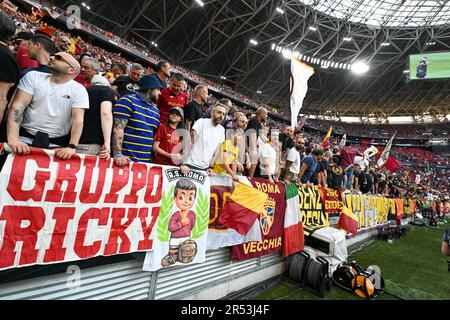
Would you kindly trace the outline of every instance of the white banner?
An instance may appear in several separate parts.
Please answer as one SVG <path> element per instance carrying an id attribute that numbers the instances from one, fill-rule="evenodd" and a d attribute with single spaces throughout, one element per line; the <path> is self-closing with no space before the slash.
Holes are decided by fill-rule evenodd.
<path id="1" fill-rule="evenodd" d="M 291 96 L 291 125 L 295 128 L 298 122 L 297 119 L 301 109 L 303 106 L 303 102 L 308 90 L 308 81 L 314 73 L 314 69 L 297 59 L 293 57 L 291 59 L 291 80 L 290 78 L 291 90 L 290 94 Z"/>
<path id="2" fill-rule="evenodd" d="M 144 262 L 143 271 L 154 271 L 176 265 L 185 265 L 205 262 L 206 256 L 206 241 L 208 234 L 208 228 L 210 212 L 210 181 L 205 172 L 191 171 L 189 175 L 185 177 L 178 168 L 164 169 L 164 173 L 165 178 L 164 181 L 160 215 L 156 224 L 153 251 L 147 254 Z"/>
<path id="3" fill-rule="evenodd" d="M 345 133 L 341 140 L 340 145 L 341 148 L 344 148 L 346 146 L 347 136 Z"/>
<path id="4" fill-rule="evenodd" d="M 385 165 L 388 160 L 394 139 L 395 139 L 396 134 L 394 134 L 388 143 L 385 149 L 379 159 L 377 163 L 378 167 L 383 167 L 381 166 Z"/>

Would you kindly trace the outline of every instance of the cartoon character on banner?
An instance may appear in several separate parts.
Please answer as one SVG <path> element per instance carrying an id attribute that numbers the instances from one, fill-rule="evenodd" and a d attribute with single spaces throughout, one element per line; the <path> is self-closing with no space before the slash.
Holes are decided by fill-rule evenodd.
<path id="1" fill-rule="evenodd" d="M 174 195 L 173 200 L 180 211 L 175 212 L 169 220 L 168 227 L 170 233 L 169 251 L 167 256 L 162 259 L 161 264 L 164 267 L 168 267 L 176 263 L 177 261 L 185 264 L 190 263 L 193 261 L 197 253 L 197 245 L 195 241 L 191 240 L 191 234 L 196 222 L 196 214 L 191 210 L 195 204 L 197 193 L 197 187 L 193 182 L 187 179 L 180 179 L 177 183 L 174 189 Z"/>

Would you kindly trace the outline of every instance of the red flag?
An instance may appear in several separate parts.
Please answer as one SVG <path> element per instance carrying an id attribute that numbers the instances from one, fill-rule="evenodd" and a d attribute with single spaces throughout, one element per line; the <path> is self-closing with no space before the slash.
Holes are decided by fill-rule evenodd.
<path id="1" fill-rule="evenodd" d="M 358 228 L 358 219 L 356 215 L 347 207 L 343 204 L 342 210 L 337 227 L 345 230 L 350 233 L 355 234 L 357 234 Z"/>
<path id="2" fill-rule="evenodd" d="M 35 17 L 38 21 L 42 19 L 44 16 L 45 18 L 46 13 L 44 11 L 34 7 L 32 7 L 32 12 Z"/>
<path id="3" fill-rule="evenodd" d="M 322 144 L 322 149 L 325 150 L 327 148 L 329 140 L 330 140 L 332 134 L 333 128 L 334 127 L 331 127 Z"/>
<path id="4" fill-rule="evenodd" d="M 402 167 L 403 165 L 402 163 L 391 156 L 389 156 L 389 157 L 385 165 L 384 165 L 391 173 L 395 173 L 398 169 Z"/>
<path id="5" fill-rule="evenodd" d="M 268 198 L 268 194 L 265 193 L 243 183 L 239 183 L 230 198 L 226 202 L 219 220 L 220 223 L 227 227 L 235 230 L 242 235 L 247 235 L 250 230 L 264 208 L 264 206 Z"/>

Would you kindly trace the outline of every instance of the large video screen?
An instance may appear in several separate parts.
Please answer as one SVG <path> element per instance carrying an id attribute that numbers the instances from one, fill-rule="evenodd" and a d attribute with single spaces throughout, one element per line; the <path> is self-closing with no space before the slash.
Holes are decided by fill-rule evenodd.
<path id="1" fill-rule="evenodd" d="M 413 80 L 438 79 L 445 78 L 450 78 L 450 52 L 439 52 L 435 53 L 427 53 L 412 55 L 410 55 L 410 79 Z"/>

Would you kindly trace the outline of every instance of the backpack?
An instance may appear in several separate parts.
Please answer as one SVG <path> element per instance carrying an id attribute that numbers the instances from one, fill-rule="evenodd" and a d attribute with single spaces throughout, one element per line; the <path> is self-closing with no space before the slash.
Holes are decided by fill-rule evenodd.
<path id="1" fill-rule="evenodd" d="M 370 266 L 365 270 L 360 267 L 356 262 L 352 261 L 353 262 L 346 262 L 340 265 L 333 273 L 332 278 L 333 283 L 339 287 L 349 292 L 353 292 L 362 298 L 371 299 L 375 299 L 378 295 L 382 293 L 382 289 L 384 286 L 384 280 L 381 276 L 381 273 L 378 267 L 374 266 Z"/>

